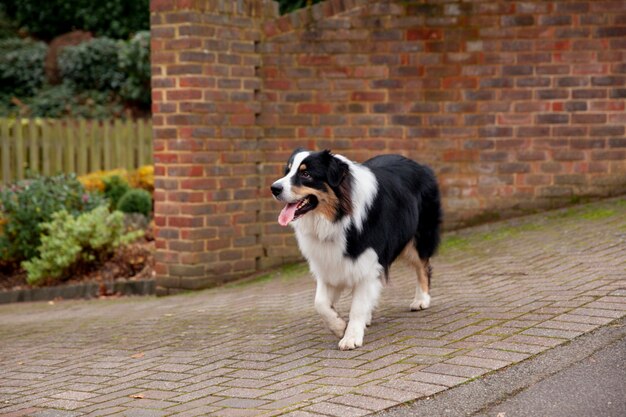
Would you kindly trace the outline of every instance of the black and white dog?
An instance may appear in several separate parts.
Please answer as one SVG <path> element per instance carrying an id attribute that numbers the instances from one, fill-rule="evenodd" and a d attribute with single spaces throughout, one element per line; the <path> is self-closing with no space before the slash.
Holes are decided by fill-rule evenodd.
<path id="1" fill-rule="evenodd" d="M 431 169 L 399 155 L 381 155 L 359 164 L 327 151 L 315 152 L 298 149 L 289 158 L 285 171 L 285 176 L 272 184 L 271 191 L 277 200 L 287 203 L 277 219 L 282 226 L 290 224 L 294 228 L 300 249 L 308 261 L 317 282 L 315 307 L 333 333 L 340 337 L 339 349 L 346 350 L 362 346 L 365 327 L 370 324 L 373 311 L 392 263 L 401 255 L 416 268 L 418 282 L 411 310 L 429 308 L 431 298 L 429 294 L 431 271 L 429 259 L 435 252 L 439 243 L 440 225 L 442 216 L 439 191 L 435 176 Z M 352 301 L 348 324 L 339 316 L 334 307 L 344 289 L 352 290 Z"/>

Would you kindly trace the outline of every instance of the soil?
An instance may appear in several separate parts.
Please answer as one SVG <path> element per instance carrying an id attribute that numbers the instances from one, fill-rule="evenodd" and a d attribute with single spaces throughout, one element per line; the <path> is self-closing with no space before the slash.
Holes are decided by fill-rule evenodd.
<path id="1" fill-rule="evenodd" d="M 45 283 L 46 286 L 74 284 L 82 282 L 96 282 L 101 283 L 121 279 L 132 280 L 149 279 L 154 276 L 154 242 L 151 235 L 147 232 L 146 237 L 124 248 L 119 249 L 110 259 L 100 264 L 80 267 L 71 272 L 71 279 Z M 26 274 L 24 270 L 0 265 L 0 291 L 19 289 L 34 288 L 26 283 Z"/>

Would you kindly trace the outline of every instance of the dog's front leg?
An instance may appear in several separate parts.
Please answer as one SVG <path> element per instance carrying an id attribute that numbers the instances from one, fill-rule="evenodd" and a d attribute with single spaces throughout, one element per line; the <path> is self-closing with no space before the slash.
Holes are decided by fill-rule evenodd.
<path id="1" fill-rule="evenodd" d="M 353 291 L 353 295 L 348 325 L 344 336 L 339 343 L 340 350 L 350 350 L 362 346 L 363 342 L 365 328 L 369 321 L 371 321 L 372 312 L 376 305 L 383 285 L 377 275 L 363 280 L 356 285 Z"/>
<path id="2" fill-rule="evenodd" d="M 321 279 L 317 279 L 317 288 L 315 298 L 315 307 L 317 311 L 322 317 L 324 321 L 331 331 L 338 337 L 342 337 L 346 328 L 346 323 L 338 314 L 334 308 L 335 303 L 339 300 L 341 293 L 341 288 L 335 287 L 324 283 Z"/>

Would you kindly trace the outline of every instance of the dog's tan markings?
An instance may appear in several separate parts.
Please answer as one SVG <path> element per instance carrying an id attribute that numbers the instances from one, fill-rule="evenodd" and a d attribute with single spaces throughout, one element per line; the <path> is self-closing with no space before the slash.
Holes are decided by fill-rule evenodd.
<path id="1" fill-rule="evenodd" d="M 431 270 L 429 259 L 421 259 L 417 250 L 416 249 L 415 241 L 411 240 L 404 249 L 402 253 L 403 258 L 409 262 L 416 270 L 418 284 L 416 290 L 416 294 L 413 302 L 411 305 L 411 310 L 417 310 L 427 308 L 430 303 L 430 297 L 429 293 Z"/>
<path id="2" fill-rule="evenodd" d="M 307 168 L 306 164 L 301 164 L 299 168 L 299 171 L 303 171 L 308 169 Z"/>
<path id="3" fill-rule="evenodd" d="M 351 191 L 352 181 L 348 178 L 344 178 L 339 185 L 340 193 L 342 197 L 339 202 L 339 206 L 342 210 L 342 212 L 348 215 L 352 215 L 352 208 Z"/>
<path id="4" fill-rule="evenodd" d="M 327 191 L 319 190 L 304 186 L 292 186 L 291 191 L 300 198 L 304 198 L 309 195 L 314 195 L 318 201 L 318 205 L 315 210 L 327 218 L 329 221 L 334 222 L 336 219 L 339 201 L 335 193 L 329 187 Z"/>

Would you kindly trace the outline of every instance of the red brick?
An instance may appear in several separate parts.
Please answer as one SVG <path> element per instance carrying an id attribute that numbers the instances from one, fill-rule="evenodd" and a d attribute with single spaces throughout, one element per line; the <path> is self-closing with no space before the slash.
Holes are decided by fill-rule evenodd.
<path id="1" fill-rule="evenodd" d="M 447 219 L 457 219 L 476 211 L 517 205 L 532 208 L 536 201 L 571 196 L 584 183 L 590 193 L 607 193 L 598 185 L 611 175 L 623 173 L 624 142 L 626 66 L 622 61 L 626 42 L 619 36 L 626 20 L 616 2 L 487 2 L 412 4 L 379 3 L 353 13 L 354 0 L 332 0 L 294 14 L 275 18 L 255 0 L 241 10 L 226 1 L 221 9 L 193 0 L 152 1 L 153 114 L 155 174 L 159 247 L 163 252 L 157 270 L 187 278 L 192 274 L 216 274 L 216 280 L 251 272 L 259 265 L 276 265 L 277 260 L 300 256 L 290 231 L 276 225 L 277 206 L 270 198 L 268 187 L 282 172 L 282 165 L 296 146 L 318 149 L 328 147 L 360 162 L 378 153 L 397 152 L 431 163 L 445 187 Z M 206 258 L 193 251 L 200 245 L 208 252 Z M 184 269 L 185 262 L 201 268 Z M 181 242 L 174 231 L 185 233 Z M 384 16 L 384 26 L 375 25 Z"/>

